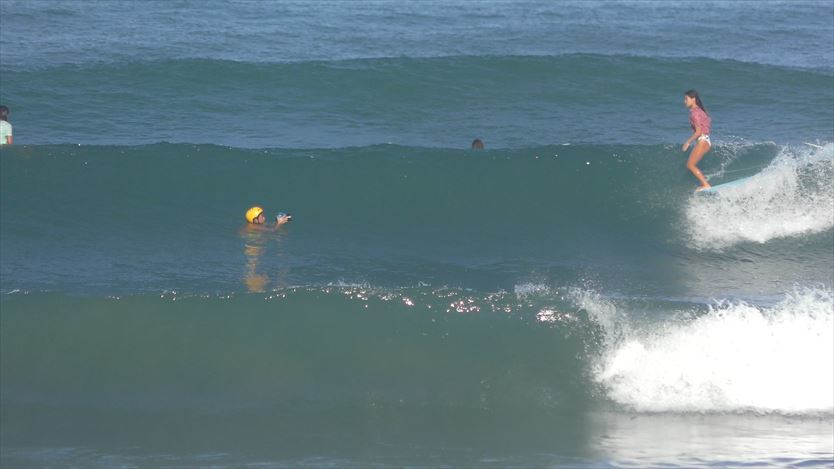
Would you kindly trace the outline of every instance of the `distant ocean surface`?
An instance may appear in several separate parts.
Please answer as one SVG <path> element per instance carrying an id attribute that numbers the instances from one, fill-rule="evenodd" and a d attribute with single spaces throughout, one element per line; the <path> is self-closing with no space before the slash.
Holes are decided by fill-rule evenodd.
<path id="1" fill-rule="evenodd" d="M 688 2 L 98 1 L 0 1 L 0 103 L 10 107 L 16 145 L 0 149 L 0 467 L 834 467 L 834 4 L 830 1 Z M 681 144 L 691 133 L 682 92 L 696 87 L 713 119 L 712 148 L 700 165 L 713 184 L 750 178 L 716 196 L 697 195 Z M 243 214 L 251 205 L 293 213 L 294 221 L 275 232 L 246 231 Z M 484 152 L 468 149 L 476 137 L 486 142 Z"/>

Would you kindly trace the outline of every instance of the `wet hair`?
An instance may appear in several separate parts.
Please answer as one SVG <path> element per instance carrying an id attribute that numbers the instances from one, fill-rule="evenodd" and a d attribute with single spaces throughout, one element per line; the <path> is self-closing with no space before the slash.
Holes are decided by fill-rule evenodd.
<path id="1" fill-rule="evenodd" d="M 6 121 L 8 120 L 9 108 L 4 105 L 0 105 L 0 120 Z"/>
<path id="2" fill-rule="evenodd" d="M 476 139 L 472 142 L 471 147 L 473 149 L 480 150 L 484 149 L 484 144 L 482 140 L 480 139 Z"/>
<path id="3" fill-rule="evenodd" d="M 689 97 L 695 99 L 696 101 L 697 106 L 706 113 L 708 113 L 701 100 L 698 93 L 695 89 L 687 90 L 684 94 Z"/>

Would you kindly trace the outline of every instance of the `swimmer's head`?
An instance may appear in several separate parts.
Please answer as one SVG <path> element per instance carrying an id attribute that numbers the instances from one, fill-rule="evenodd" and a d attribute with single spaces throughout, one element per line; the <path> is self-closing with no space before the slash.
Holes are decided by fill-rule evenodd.
<path id="1" fill-rule="evenodd" d="M 471 148 L 475 150 L 483 150 L 484 148 L 484 144 L 482 140 L 478 138 L 473 141 L 471 145 Z"/>
<path id="2" fill-rule="evenodd" d="M 265 220 L 263 213 L 263 209 L 258 206 L 254 206 L 247 210 L 245 217 L 248 223 L 262 224 Z"/>

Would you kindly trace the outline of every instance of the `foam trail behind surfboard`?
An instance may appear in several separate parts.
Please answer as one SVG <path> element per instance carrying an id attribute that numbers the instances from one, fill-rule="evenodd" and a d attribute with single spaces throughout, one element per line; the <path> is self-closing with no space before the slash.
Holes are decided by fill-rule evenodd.
<path id="1" fill-rule="evenodd" d="M 762 171 L 750 177 L 715 186 L 709 191 L 700 191 L 714 196 L 694 196 L 689 199 L 686 210 L 687 223 L 693 246 L 700 249 L 722 249 L 740 242 L 764 243 L 775 238 L 800 236 L 827 231 L 834 225 L 834 187 L 831 182 L 834 171 L 834 144 L 827 144 L 821 149 L 784 147 L 773 161 Z"/>

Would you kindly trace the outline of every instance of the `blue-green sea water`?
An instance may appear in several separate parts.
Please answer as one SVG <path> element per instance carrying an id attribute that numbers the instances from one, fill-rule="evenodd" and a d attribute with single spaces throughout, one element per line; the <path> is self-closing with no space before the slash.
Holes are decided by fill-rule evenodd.
<path id="1" fill-rule="evenodd" d="M 827 1 L 687 2 L 241 1 L 0 1 L 0 103 L 9 107 L 15 145 L 0 147 L 0 467 L 833 467 L 834 463 L 834 3 Z M 715 195 L 697 195 L 681 144 L 691 133 L 682 92 L 696 87 L 713 120 L 712 149 L 699 165 L 713 184 L 750 178 Z M 248 230 L 243 215 L 251 205 L 293 213 L 293 221 L 275 231 Z M 469 150 L 475 137 L 485 141 L 485 151 Z"/>

